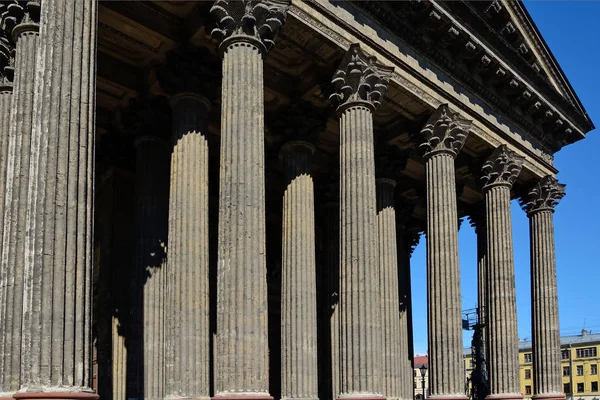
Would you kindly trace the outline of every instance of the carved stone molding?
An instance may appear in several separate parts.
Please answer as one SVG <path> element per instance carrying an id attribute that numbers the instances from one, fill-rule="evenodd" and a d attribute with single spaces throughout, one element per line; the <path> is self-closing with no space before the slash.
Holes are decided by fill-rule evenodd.
<path id="1" fill-rule="evenodd" d="M 393 72 L 393 67 L 388 67 L 378 63 L 375 57 L 367 55 L 361 48 L 359 44 L 352 44 L 344 57 L 333 78 L 332 83 L 334 91 L 329 98 L 338 105 L 338 112 L 353 105 L 361 104 L 369 108 L 373 111 L 381 104 L 384 94 L 387 89 L 389 80 Z"/>
<path id="2" fill-rule="evenodd" d="M 555 207 L 566 194 L 565 190 L 566 184 L 560 184 L 557 179 L 552 176 L 547 175 L 531 188 L 526 196 L 520 200 L 521 207 L 526 211 L 528 215 L 541 211 L 552 211 L 553 213 Z"/>
<path id="3" fill-rule="evenodd" d="M 442 104 L 431 116 L 424 127 L 421 131 L 421 135 L 424 140 L 419 146 L 424 152 L 424 157 L 428 158 L 437 153 L 446 153 L 454 157 L 458 154 L 465 142 L 473 121 L 466 120 L 457 113 L 450 110 L 447 104 Z"/>
<path id="4" fill-rule="evenodd" d="M 24 0 L 0 0 L 0 24 L 1 28 L 9 33 L 16 43 L 19 36 L 28 32 L 39 32 L 40 10 L 40 1 Z"/>
<path id="5" fill-rule="evenodd" d="M 15 49 L 14 44 L 10 38 L 9 33 L 0 27 L 0 90 L 10 90 L 12 87 L 14 75 Z"/>
<path id="6" fill-rule="evenodd" d="M 200 94 L 208 98 L 214 98 L 221 81 L 221 73 L 220 60 L 211 55 L 207 49 L 201 48 L 191 48 L 178 51 L 172 51 L 168 53 L 166 62 L 158 71 L 158 79 L 163 90 L 168 94 L 173 95 L 183 93 L 195 93 Z"/>
<path id="7" fill-rule="evenodd" d="M 222 42 L 220 48 L 225 49 L 232 43 L 236 41 L 251 41 L 264 53 L 268 52 L 274 45 L 277 34 L 285 22 L 290 0 L 217 0 L 210 10 L 211 14 L 217 23 L 217 28 L 213 29 L 211 35 Z"/>
<path id="8" fill-rule="evenodd" d="M 491 156 L 487 159 L 482 168 L 482 178 L 484 190 L 497 185 L 505 185 L 511 188 L 521 171 L 524 163 L 525 158 L 512 151 L 505 145 L 501 145 L 495 149 Z"/>

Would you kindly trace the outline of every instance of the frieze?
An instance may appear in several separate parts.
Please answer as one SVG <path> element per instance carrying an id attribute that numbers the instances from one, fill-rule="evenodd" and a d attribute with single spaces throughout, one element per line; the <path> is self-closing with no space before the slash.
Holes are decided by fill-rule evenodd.
<path id="1" fill-rule="evenodd" d="M 306 13 L 300 9 L 296 6 L 292 4 L 289 9 L 289 14 L 302 21 L 306 23 L 312 27 L 320 31 L 326 37 L 341 47 L 345 49 L 350 48 L 351 42 L 316 19 Z"/>

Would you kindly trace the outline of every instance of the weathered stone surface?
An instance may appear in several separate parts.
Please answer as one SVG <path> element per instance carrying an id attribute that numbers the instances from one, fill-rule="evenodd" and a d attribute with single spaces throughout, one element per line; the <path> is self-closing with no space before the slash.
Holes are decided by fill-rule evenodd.
<path id="1" fill-rule="evenodd" d="M 379 282 L 375 174 L 373 123 L 372 113 L 380 103 L 392 70 L 379 64 L 363 52 L 358 45 L 353 45 L 343 59 L 332 81 L 335 91 L 330 98 L 337 101 L 340 115 L 340 253 L 340 380 L 339 397 L 353 396 L 360 397 L 382 396 L 381 368 L 382 358 L 381 327 L 381 306 L 378 287 Z"/>
<path id="2" fill-rule="evenodd" d="M 168 288 L 166 330 L 167 396 L 198 399 L 210 397 L 210 380 L 209 375 L 210 361 L 209 294 L 209 203 L 208 166 L 209 160 L 207 134 L 210 103 L 200 94 L 175 94 L 172 99 L 173 115 L 173 150 L 171 158 L 170 204 L 169 209 Z"/>
<path id="3" fill-rule="evenodd" d="M 433 114 L 421 132 L 424 140 L 420 147 L 425 150 L 427 195 L 427 276 L 428 298 L 428 339 L 430 388 L 432 397 L 465 398 L 463 391 L 464 382 L 463 373 L 462 322 L 460 284 L 460 271 L 458 255 L 458 225 L 454 159 L 461 148 L 468 134 L 470 123 L 448 109 L 447 105 L 441 105 Z"/>
<path id="4" fill-rule="evenodd" d="M 282 363 L 282 399 L 318 399 L 317 336 L 315 227 L 314 212 L 314 190 L 311 172 L 311 164 L 314 147 L 307 142 L 288 142 L 282 149 L 283 162 L 288 184 L 283 198 L 282 287 L 281 355 Z"/>
<path id="5" fill-rule="evenodd" d="M 168 228 L 170 147 L 168 139 L 171 129 L 168 105 L 166 99 L 161 97 L 133 99 L 122 118 L 127 133 L 135 138 L 136 155 L 135 196 L 136 207 L 135 222 L 135 259 L 131 293 L 132 298 L 128 353 L 128 370 L 129 382 L 128 397 L 137 395 L 150 400 L 162 399 L 165 394 L 164 336 L 167 275 L 167 261 L 166 256 Z"/>
<path id="6" fill-rule="evenodd" d="M 533 362 L 534 398 L 555 399 L 564 399 L 562 388 L 562 372 L 560 368 L 560 337 L 557 288 L 553 214 L 555 207 L 565 194 L 565 185 L 559 183 L 554 177 L 546 176 L 539 181 L 528 193 L 523 200 L 523 205 L 528 215 L 530 222 L 531 281 L 532 291 L 531 295 L 532 307 L 532 334 L 534 357 Z"/>
<path id="7" fill-rule="evenodd" d="M 401 322 L 406 323 L 400 319 L 398 261 L 397 241 L 396 236 L 396 216 L 394 196 L 396 181 L 386 178 L 381 178 L 376 180 L 377 198 L 377 221 L 378 229 L 380 290 L 382 314 L 382 358 L 381 375 L 384 397 L 395 400 L 403 398 L 402 393 L 403 378 L 402 374 L 404 350 L 408 348 L 406 332 L 406 325 L 401 327 Z"/>
<path id="8" fill-rule="evenodd" d="M 217 328 L 215 366 L 215 394 L 219 397 L 242 396 L 269 397 L 268 369 L 266 258 L 264 135 L 264 84 L 262 55 L 272 47 L 278 31 L 285 21 L 287 9 L 286 2 L 249 0 L 241 1 L 218 0 L 210 10 L 219 27 L 212 32 L 221 42 L 219 47 L 223 60 L 220 175 L 217 271 Z"/>
<path id="9" fill-rule="evenodd" d="M 27 201 L 28 191 L 31 144 L 32 121 L 34 104 L 36 52 L 38 48 L 39 28 L 39 4 L 33 2 L 29 5 L 21 4 L 15 1 L 5 1 L 0 4 L 0 22 L 2 31 L 6 33 L 5 51 L 10 52 L 11 41 L 15 47 L 13 71 L 4 70 L 14 74 L 14 84 L 12 105 L 6 117 L 11 119 L 4 136 L 8 141 L 3 160 L 6 164 L 3 168 L 3 223 L 2 252 L 0 268 L 6 276 L 0 282 L 0 290 L 3 294 L 3 305 L 6 309 L 2 323 L 5 333 L 3 343 L 3 363 L 0 387 L 6 392 L 13 393 L 19 389 L 20 382 L 21 346 L 20 340 L 23 311 L 23 267 L 25 254 Z M 9 53 L 5 57 L 10 58 Z"/>
<path id="10" fill-rule="evenodd" d="M 516 398 L 520 397 L 518 333 L 514 268 L 514 259 L 512 239 L 512 223 L 510 205 L 510 190 L 521 170 L 524 159 L 502 145 L 496 149 L 484 164 L 482 168 L 486 209 L 486 276 L 487 282 L 486 295 L 487 299 L 486 316 L 487 345 L 489 356 L 487 364 L 489 373 L 489 398 Z"/>
<path id="11" fill-rule="evenodd" d="M 9 37 L 6 31 L 0 28 L 0 234 L 4 229 L 4 203 L 6 184 L 5 180 L 6 176 L 9 136 L 11 108 L 12 104 L 13 81 L 14 55 L 14 46 Z M 7 268 L 3 267 L 0 261 L 0 356 L 0 389 L 0 397 L 4 390 L 4 376 L 3 372 L 5 359 L 4 355 L 4 341 L 7 334 L 5 320 L 7 311 L 6 306 L 7 274 Z M 0 240 L 0 256 L 2 251 L 2 240 Z"/>
<path id="12" fill-rule="evenodd" d="M 217 0 L 211 9 L 211 14 L 216 21 L 218 26 L 211 32 L 213 36 L 222 42 L 220 47 L 223 52 L 236 41 L 250 43 L 264 54 L 274 46 L 278 32 L 285 22 L 290 0 Z"/>
<path id="13" fill-rule="evenodd" d="M 97 1 L 85 0 L 74 3 L 67 0 L 44 0 L 41 18 L 40 46 L 36 68 L 36 86 L 28 200 L 26 254 L 24 265 L 24 305 L 21 378 L 21 393 L 15 396 L 22 399 L 50 397 L 60 387 L 63 398 L 87 399 L 98 398 L 91 391 L 91 301 L 93 197 L 94 189 L 94 149 L 95 127 L 94 118 L 96 78 L 96 23 Z"/>

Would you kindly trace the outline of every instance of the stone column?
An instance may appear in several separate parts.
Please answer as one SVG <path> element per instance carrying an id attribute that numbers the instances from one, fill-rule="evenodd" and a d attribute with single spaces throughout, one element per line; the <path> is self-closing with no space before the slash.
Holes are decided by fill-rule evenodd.
<path id="1" fill-rule="evenodd" d="M 97 399 L 91 388 L 91 288 L 93 245 L 93 221 L 96 60 L 96 28 L 97 2 L 93 0 L 72 1 L 68 0 L 44 0 L 42 9 L 40 43 L 36 66 L 36 85 L 28 191 L 24 285 L 21 381 L 21 391 L 13 396 L 17 399 Z"/>
<path id="2" fill-rule="evenodd" d="M 135 259 L 131 293 L 132 299 L 130 329 L 128 340 L 128 397 L 158 400 L 164 397 L 165 372 L 164 357 L 164 318 L 167 269 L 166 260 L 169 199 L 169 172 L 170 156 L 169 133 L 171 129 L 168 101 L 163 97 L 133 99 L 128 109 L 122 118 L 127 133 L 135 138 L 136 158 L 135 191 Z"/>
<path id="3" fill-rule="evenodd" d="M 399 285 L 396 231 L 396 217 L 394 195 L 396 183 L 393 179 L 381 178 L 376 181 L 377 195 L 377 217 L 379 252 L 380 291 L 382 312 L 382 360 L 381 373 L 383 393 L 387 399 L 397 400 L 402 398 L 403 374 L 404 367 L 403 358 L 406 354 L 408 345 L 406 334 L 406 329 L 402 329 L 401 323 L 406 323 L 405 319 L 401 320 L 399 298 Z"/>
<path id="4" fill-rule="evenodd" d="M 178 53 L 169 53 L 166 66 L 159 71 L 160 84 L 172 96 L 173 124 L 170 191 L 168 264 L 168 293 L 166 325 L 166 357 L 167 381 L 165 394 L 170 398 L 206 399 L 210 397 L 210 377 L 209 276 L 209 157 L 207 140 L 210 104 L 205 95 L 212 97 L 219 82 L 219 63 L 215 64 L 207 51 L 185 49 Z"/>
<path id="5" fill-rule="evenodd" d="M 401 386 L 400 391 L 402 400 L 410 400 L 414 398 L 413 355 L 412 314 L 410 260 L 413 249 L 419 241 L 419 236 L 416 232 L 408 230 L 406 223 L 408 219 L 412 216 L 413 205 L 401 204 L 398 209 L 396 221 L 398 265 L 399 293 L 400 323 L 400 354 L 399 358 L 401 375 Z"/>
<path id="6" fill-rule="evenodd" d="M 474 228 L 477 238 L 477 274 L 478 296 L 478 321 L 480 325 L 479 330 L 474 331 L 473 343 L 475 348 L 473 356 L 474 362 L 481 367 L 478 387 L 474 388 L 479 396 L 483 398 L 487 396 L 488 392 L 488 379 L 489 379 L 487 363 L 488 358 L 486 341 L 487 333 L 486 321 L 487 297 L 486 293 L 487 279 L 486 275 L 487 273 L 486 265 L 487 259 L 487 246 L 486 217 L 485 202 L 480 202 L 475 205 L 469 216 L 471 224 Z"/>
<path id="7" fill-rule="evenodd" d="M 2 389 L 9 394 L 18 391 L 20 386 L 21 344 L 20 340 L 23 311 L 23 282 L 26 233 L 26 218 L 31 146 L 32 121 L 34 106 L 35 76 L 36 56 L 38 48 L 39 30 L 39 2 L 19 3 L 10 1 L 0 4 L 0 12 L 1 24 L 15 45 L 13 102 L 10 111 L 10 123 L 7 134 L 8 138 L 4 188 L 3 227 L 1 268 L 6 274 L 3 288 L 5 309 L 3 324 L 6 334 L 4 338 L 3 348 Z"/>
<path id="8" fill-rule="evenodd" d="M 316 261 L 314 207 L 314 190 L 311 169 L 312 155 L 315 149 L 310 143 L 302 141 L 288 142 L 282 149 L 283 160 L 287 181 L 283 202 L 282 261 L 281 349 L 282 369 L 282 399 L 318 399 L 317 341 L 316 284 Z"/>
<path id="9" fill-rule="evenodd" d="M 487 328 L 489 355 L 488 365 L 490 389 L 487 399 L 520 399 L 519 360 L 514 264 L 510 202 L 510 190 L 521 170 L 525 158 L 509 150 L 504 144 L 495 150 L 482 167 L 483 190 L 485 195 L 486 215 L 487 260 L 486 264 Z"/>
<path id="10" fill-rule="evenodd" d="M 562 389 L 562 380 L 558 304 L 553 213 L 556 206 L 565 194 L 565 185 L 561 184 L 552 176 L 546 176 L 531 188 L 522 203 L 529 218 L 530 232 L 531 274 L 533 361 L 534 399 L 565 399 Z"/>
<path id="11" fill-rule="evenodd" d="M 427 279 L 428 333 L 430 392 L 432 398 L 465 399 L 462 336 L 462 318 L 460 284 L 460 272 L 458 252 L 458 226 L 454 160 L 464 143 L 469 132 L 471 122 L 463 119 L 456 113 L 450 111 L 447 105 L 441 105 L 433 114 L 421 131 L 424 141 L 420 147 L 425 149 L 427 196 Z"/>
<path id="12" fill-rule="evenodd" d="M 332 81 L 335 92 L 330 97 L 339 104 L 337 111 L 340 116 L 340 295 L 339 303 L 340 311 L 340 398 L 350 397 L 364 399 L 382 396 L 383 389 L 381 377 L 382 354 L 381 315 L 381 304 L 379 294 L 379 281 L 374 146 L 372 114 L 380 104 L 393 69 L 378 64 L 374 58 L 366 55 L 358 45 L 352 45 L 342 61 Z"/>
<path id="13" fill-rule="evenodd" d="M 5 177 L 6 177 L 8 149 L 10 121 L 10 112 L 12 104 L 14 61 L 14 45 L 8 32 L 0 28 L 0 208 L 0 234 L 4 229 L 4 201 L 6 185 Z M 7 268 L 0 263 L 0 398 L 3 398 L 4 388 L 4 362 L 8 359 L 5 355 L 4 350 L 4 340 L 8 334 L 5 323 L 6 313 Z M 0 240 L 0 256 L 2 249 L 2 240 Z"/>
<path id="14" fill-rule="evenodd" d="M 285 20 L 287 6 L 281 1 L 249 1 L 217 0 L 210 11 L 219 26 L 212 34 L 222 40 L 219 49 L 223 60 L 220 174 L 217 273 L 217 329 L 215 363 L 215 395 L 220 398 L 242 397 L 269 398 L 269 383 L 266 273 L 264 155 L 264 95 L 263 56 L 274 44 L 275 37 Z"/>

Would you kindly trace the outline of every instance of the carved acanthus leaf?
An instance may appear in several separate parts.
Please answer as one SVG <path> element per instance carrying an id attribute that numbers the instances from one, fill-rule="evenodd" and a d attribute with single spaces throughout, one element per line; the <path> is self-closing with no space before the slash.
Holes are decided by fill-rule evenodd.
<path id="1" fill-rule="evenodd" d="M 501 184 L 511 187 L 520 173 L 524 163 L 525 158 L 512 151 L 505 145 L 501 145 L 494 150 L 494 151 L 484 164 L 482 168 L 482 179 L 484 188 Z"/>
<path id="2" fill-rule="evenodd" d="M 40 1 L 28 0 L 0 0 L 0 27 L 11 35 L 13 35 L 14 28 L 21 24 L 30 26 L 30 30 L 37 30 L 40 18 Z"/>
<path id="3" fill-rule="evenodd" d="M 12 85 L 14 74 L 15 51 L 14 42 L 10 39 L 10 35 L 4 29 L 0 28 L 0 86 L 6 87 Z"/>
<path id="4" fill-rule="evenodd" d="M 553 211 L 556 206 L 565 195 L 565 184 L 560 184 L 557 179 L 549 175 L 544 177 L 530 189 L 526 197 L 520 200 L 521 207 L 529 214 L 543 210 L 549 210 Z"/>
<path id="5" fill-rule="evenodd" d="M 353 103 L 368 103 L 374 110 L 379 106 L 387 89 L 388 83 L 393 71 L 393 67 L 388 67 L 378 63 L 375 57 L 366 55 L 358 44 L 352 44 L 344 57 L 333 78 L 332 83 L 335 92 L 329 98 L 341 107 Z"/>
<path id="6" fill-rule="evenodd" d="M 188 92 L 201 94 L 209 98 L 213 97 L 221 81 L 221 70 L 220 61 L 210 54 L 209 51 L 203 48 L 191 48 L 177 51 L 168 52 L 166 64 L 162 66 L 158 72 L 158 77 L 162 88 L 168 93 L 172 95 Z"/>
<path id="7" fill-rule="evenodd" d="M 455 157 L 461 149 L 465 142 L 469 132 L 472 122 L 462 117 L 457 113 L 450 111 L 448 104 L 441 104 L 429 119 L 421 132 L 424 141 L 419 147 L 425 151 L 424 156 L 429 157 L 439 152 L 447 153 Z"/>
<path id="8" fill-rule="evenodd" d="M 265 47 L 261 50 L 268 51 L 274 46 L 274 42 L 279 31 L 285 22 L 290 0 L 217 0 L 211 9 L 211 14 L 217 22 L 217 27 L 211 32 L 213 36 L 219 40 L 223 40 L 235 36 L 244 36 L 251 37 L 259 41 Z"/>

